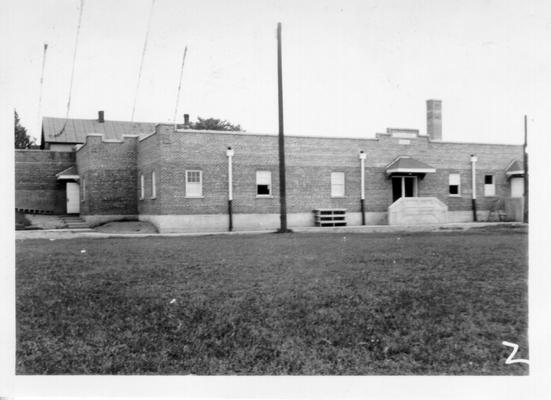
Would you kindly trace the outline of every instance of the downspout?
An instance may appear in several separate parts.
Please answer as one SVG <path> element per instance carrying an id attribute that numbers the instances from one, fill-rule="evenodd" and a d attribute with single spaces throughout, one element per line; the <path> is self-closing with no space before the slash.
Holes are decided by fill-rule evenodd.
<path id="1" fill-rule="evenodd" d="M 476 166 L 477 158 L 473 153 L 470 158 L 472 170 L 472 203 L 473 221 L 477 221 L 476 197 Z"/>
<path id="2" fill-rule="evenodd" d="M 230 233 L 233 229 L 233 218 L 232 209 L 233 191 L 233 187 L 232 164 L 232 159 L 234 152 L 232 148 L 228 147 L 226 154 L 228 158 L 228 204 L 229 226 Z"/>
<path id="3" fill-rule="evenodd" d="M 361 207 L 362 225 L 365 225 L 365 163 L 366 155 L 363 150 L 361 150 L 359 155 L 361 172 L 361 199 L 360 203 Z"/>

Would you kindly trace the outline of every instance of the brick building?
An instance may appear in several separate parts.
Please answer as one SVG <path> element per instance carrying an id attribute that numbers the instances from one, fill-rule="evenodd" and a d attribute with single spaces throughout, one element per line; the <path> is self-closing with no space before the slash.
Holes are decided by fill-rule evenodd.
<path id="1" fill-rule="evenodd" d="M 97 121 L 84 123 L 73 120 L 52 141 L 49 127 L 52 119 L 45 119 L 43 133 L 44 154 L 53 154 L 47 160 L 60 159 L 59 170 L 50 169 L 36 179 L 50 182 L 55 177 L 57 200 L 64 191 L 68 201 L 66 212 L 77 212 L 91 223 L 128 218 L 150 221 L 162 232 L 224 231 L 229 229 L 228 200 L 232 200 L 234 230 L 275 229 L 279 226 L 278 138 L 274 135 L 261 135 L 238 132 L 180 130 L 169 124 L 114 123 L 123 126 L 116 135 L 101 113 Z M 430 99 L 427 103 L 427 137 L 412 129 L 390 129 L 374 138 L 337 138 L 287 135 L 285 144 L 288 226 L 313 226 L 320 219 L 339 224 L 344 220 L 349 225 L 442 223 L 473 221 L 473 180 L 476 194 L 477 219 L 486 220 L 493 215 L 512 220 L 522 220 L 523 185 L 522 146 L 512 145 L 446 142 L 442 140 L 441 102 Z M 22 187 L 23 178 L 17 178 L 16 194 Z M 24 175 L 16 159 L 16 174 Z M 21 201 L 29 195 L 20 192 Z M 60 208 L 58 204 L 52 206 L 57 212 Z"/>

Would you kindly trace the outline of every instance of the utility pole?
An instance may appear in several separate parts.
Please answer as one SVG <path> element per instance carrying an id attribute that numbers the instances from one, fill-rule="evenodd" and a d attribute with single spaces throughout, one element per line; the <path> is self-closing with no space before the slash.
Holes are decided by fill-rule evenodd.
<path id="1" fill-rule="evenodd" d="M 174 128 L 176 131 L 177 123 L 176 119 L 177 115 L 178 107 L 180 96 L 183 73 L 185 62 L 187 51 L 187 46 L 185 46 L 182 61 L 180 73 L 179 83 L 177 91 L 176 104 L 173 118 Z"/>
<path id="2" fill-rule="evenodd" d="M 285 162 L 284 137 L 283 106 L 282 70 L 281 32 L 281 23 L 277 23 L 277 52 L 278 74 L 278 100 L 279 122 L 279 176 L 280 198 L 280 228 L 279 232 L 283 233 L 288 232 L 287 223 L 286 195 Z"/>
<path id="3" fill-rule="evenodd" d="M 525 114 L 524 119 L 524 151 L 523 155 L 524 161 L 524 215 L 523 219 L 526 224 L 528 223 L 528 205 L 529 201 L 528 200 L 528 152 L 526 151 L 528 146 L 528 118 Z"/>

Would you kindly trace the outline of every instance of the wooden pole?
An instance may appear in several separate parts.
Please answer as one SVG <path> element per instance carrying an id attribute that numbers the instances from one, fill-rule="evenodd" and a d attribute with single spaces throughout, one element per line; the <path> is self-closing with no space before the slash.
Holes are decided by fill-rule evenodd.
<path id="1" fill-rule="evenodd" d="M 278 103 L 279 125 L 279 177 L 280 199 L 280 233 L 288 232 L 287 225 L 286 193 L 285 164 L 284 135 L 283 104 L 282 72 L 282 62 L 281 39 L 281 23 L 277 23 L 277 53 L 278 75 Z"/>
<path id="2" fill-rule="evenodd" d="M 526 151 L 528 146 L 528 118 L 525 114 L 524 119 L 524 151 L 523 156 L 524 160 L 524 214 L 523 219 L 525 223 L 528 223 L 528 182 L 528 152 Z"/>

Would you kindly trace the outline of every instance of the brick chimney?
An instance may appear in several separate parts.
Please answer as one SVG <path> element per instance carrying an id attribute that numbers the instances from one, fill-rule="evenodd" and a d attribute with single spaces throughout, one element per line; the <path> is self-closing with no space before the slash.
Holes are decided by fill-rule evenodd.
<path id="1" fill-rule="evenodd" d="M 442 100 L 429 99 L 426 103 L 427 103 L 427 134 L 432 141 L 442 141 Z"/>
<path id="2" fill-rule="evenodd" d="M 104 123 L 104 111 L 98 111 L 98 122 L 100 123 Z"/>
<path id="3" fill-rule="evenodd" d="M 189 114 L 184 114 L 184 129 L 189 129 L 190 127 L 190 125 Z"/>

